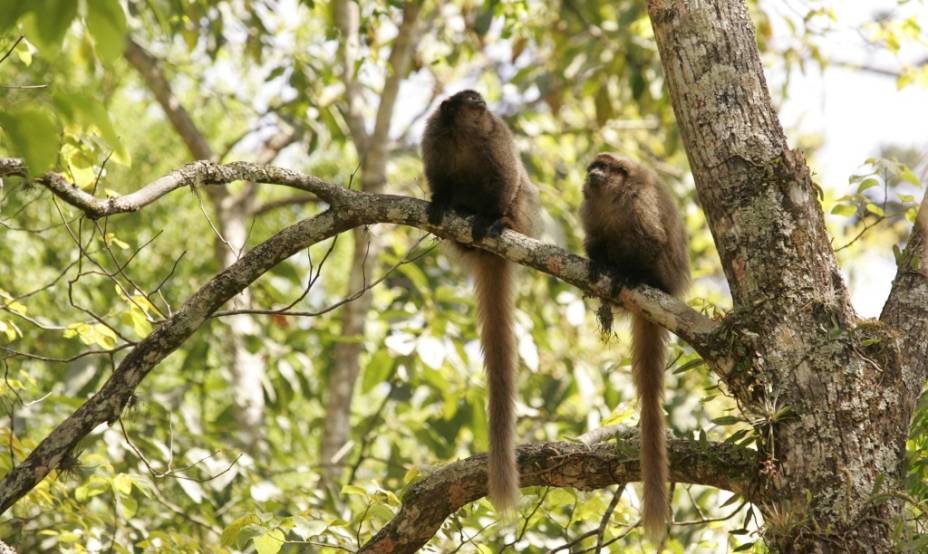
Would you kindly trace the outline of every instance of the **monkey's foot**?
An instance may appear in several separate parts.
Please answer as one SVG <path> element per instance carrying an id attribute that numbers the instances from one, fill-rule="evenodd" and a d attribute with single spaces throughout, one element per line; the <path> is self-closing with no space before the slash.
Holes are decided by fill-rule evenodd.
<path id="1" fill-rule="evenodd" d="M 479 215 L 474 218 L 471 230 L 473 239 L 475 242 L 479 241 L 488 236 L 492 236 L 491 231 L 495 222 L 485 217 Z"/>
<path id="2" fill-rule="evenodd" d="M 493 237 L 499 237 L 504 230 L 512 227 L 511 222 L 508 217 L 503 217 L 493 222 L 487 229 L 487 235 Z"/>
<path id="3" fill-rule="evenodd" d="M 439 225 L 442 223 L 445 213 L 448 209 L 446 205 L 432 201 L 427 208 L 427 218 L 429 223 L 433 225 Z"/>
<path id="4" fill-rule="evenodd" d="M 628 277 L 615 270 L 610 271 L 611 283 L 610 293 L 611 297 L 616 297 L 622 289 L 630 287 L 632 284 Z"/>

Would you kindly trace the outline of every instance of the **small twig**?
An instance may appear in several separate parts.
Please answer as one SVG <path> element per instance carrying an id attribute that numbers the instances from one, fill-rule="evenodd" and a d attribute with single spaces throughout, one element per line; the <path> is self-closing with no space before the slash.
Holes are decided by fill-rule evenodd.
<path id="1" fill-rule="evenodd" d="M 527 531 L 530 520 L 538 511 L 543 504 L 551 489 L 550 487 L 545 487 L 543 494 L 539 496 L 538 501 L 534 504 L 533 508 L 529 514 L 523 518 L 523 522 L 520 531 L 514 539 L 503 547 L 502 552 L 509 548 L 513 548 L 524 536 Z"/>
<path id="2" fill-rule="evenodd" d="M 368 284 L 366 274 L 362 273 L 362 286 L 353 293 L 337 302 L 317 311 L 289 311 L 289 307 L 295 305 L 305 294 L 288 306 L 280 309 L 245 309 L 222 311 L 218 311 L 209 317 L 218 318 L 241 314 L 270 315 L 278 315 L 298 317 L 317 317 L 332 311 L 361 297 L 369 290 L 378 285 L 385 280 L 397 269 L 403 265 L 416 262 L 436 248 L 437 244 L 430 247 L 423 252 L 412 258 L 406 257 L 387 270 L 377 279 Z M 424 235 L 418 239 L 413 248 L 429 236 Z M 365 254 L 365 261 L 369 250 L 369 242 L 368 249 Z M 361 266 L 363 267 L 367 264 L 362 262 Z"/>
<path id="3" fill-rule="evenodd" d="M 596 552 L 598 552 L 602 549 L 604 545 L 603 541 L 606 528 L 611 519 L 611 517 L 620 500 L 625 488 L 625 484 L 619 486 L 613 494 L 613 496 L 602 517 L 597 532 Z"/>
<path id="4" fill-rule="evenodd" d="M 13 44 L 0 59 L 0 65 L 9 57 L 24 38 L 21 34 L 14 42 Z"/>
<path id="5" fill-rule="evenodd" d="M 171 268 L 169 272 L 149 294 L 149 295 L 153 295 L 159 292 L 166 283 L 172 277 L 175 272 L 178 265 L 182 258 L 186 255 L 187 251 L 185 249 L 174 261 Z"/>
<path id="6" fill-rule="evenodd" d="M 109 355 L 135 345 L 127 343 L 115 347 L 111 349 L 101 350 L 94 350 L 86 351 L 80 354 L 67 358 L 59 358 L 39 355 L 15 350 L 1 345 L 0 349 L 11 354 L 3 359 L 10 357 L 21 357 L 41 361 L 56 363 L 69 363 L 82 358 L 95 355 Z"/>

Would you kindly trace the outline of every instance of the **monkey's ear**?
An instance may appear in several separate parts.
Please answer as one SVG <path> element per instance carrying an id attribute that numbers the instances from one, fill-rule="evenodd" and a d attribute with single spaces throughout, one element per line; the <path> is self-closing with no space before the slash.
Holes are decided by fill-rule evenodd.
<path id="1" fill-rule="evenodd" d="M 439 108 L 442 112 L 446 112 L 448 108 L 449 104 L 449 100 L 444 100 L 446 101 L 442 101 Z"/>

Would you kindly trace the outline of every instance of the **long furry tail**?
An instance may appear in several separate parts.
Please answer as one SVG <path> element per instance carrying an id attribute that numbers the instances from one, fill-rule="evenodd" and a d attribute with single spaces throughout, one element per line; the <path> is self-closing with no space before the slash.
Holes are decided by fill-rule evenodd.
<path id="1" fill-rule="evenodd" d="M 643 495 L 642 523 L 647 537 L 657 544 L 665 535 L 670 516 L 667 491 L 668 473 L 664 417 L 662 406 L 664 386 L 665 347 L 667 331 L 637 315 L 632 315 L 633 375 L 640 402 L 640 460 Z"/>
<path id="2" fill-rule="evenodd" d="M 489 497 L 498 511 L 507 512 L 516 508 L 519 498 L 519 475 L 515 454 L 515 404 L 517 369 L 516 346 L 514 332 L 514 266 L 508 261 L 485 252 L 472 251 L 467 254 L 475 278 L 476 300 L 482 348 L 488 377 L 489 395 L 489 442 L 488 485 Z"/>

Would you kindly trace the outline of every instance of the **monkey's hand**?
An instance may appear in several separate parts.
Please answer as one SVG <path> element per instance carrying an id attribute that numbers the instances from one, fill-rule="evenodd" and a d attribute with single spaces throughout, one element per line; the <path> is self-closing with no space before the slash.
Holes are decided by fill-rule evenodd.
<path id="1" fill-rule="evenodd" d="M 610 297 L 616 297 L 623 288 L 628 288 L 633 286 L 638 283 L 633 279 L 616 268 L 599 262 L 594 259 L 591 264 L 590 273 L 590 280 L 594 283 L 598 281 L 603 277 L 609 277 L 611 282 L 610 293 Z"/>

